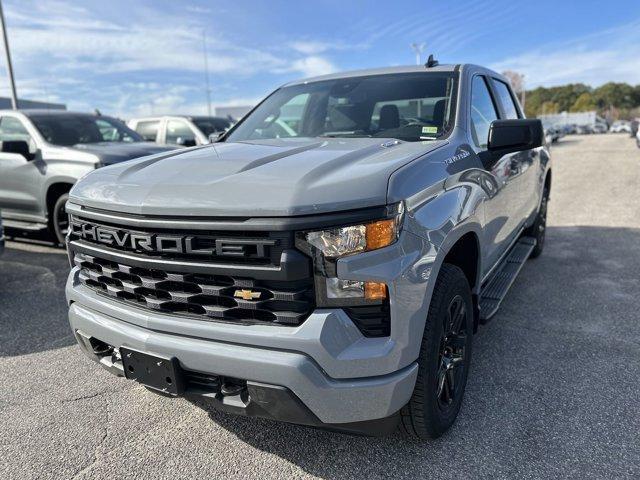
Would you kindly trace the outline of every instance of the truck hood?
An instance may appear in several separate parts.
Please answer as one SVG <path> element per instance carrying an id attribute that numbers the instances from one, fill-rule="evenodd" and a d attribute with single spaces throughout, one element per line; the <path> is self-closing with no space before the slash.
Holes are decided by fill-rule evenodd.
<path id="1" fill-rule="evenodd" d="M 229 217 L 288 216 L 331 212 L 386 204 L 389 177 L 397 169 L 416 158 L 445 145 L 447 141 L 405 142 L 376 138 L 295 138 L 232 143 L 219 143 L 189 150 L 152 156 L 96 170 L 77 183 L 71 192 L 71 200 L 86 206 L 127 213 L 168 216 L 224 216 Z"/>
<path id="2" fill-rule="evenodd" d="M 174 150 L 177 147 L 157 145 L 151 142 L 135 142 L 131 143 L 121 142 L 101 142 L 103 143 L 79 144 L 69 148 L 81 152 L 89 153 L 97 157 L 102 165 L 110 165 L 124 161 L 163 152 Z"/>

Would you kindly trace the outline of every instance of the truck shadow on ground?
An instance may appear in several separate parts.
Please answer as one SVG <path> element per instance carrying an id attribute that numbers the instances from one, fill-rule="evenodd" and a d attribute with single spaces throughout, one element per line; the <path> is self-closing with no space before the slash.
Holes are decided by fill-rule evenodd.
<path id="1" fill-rule="evenodd" d="M 640 332 L 637 326 L 636 302 L 640 292 L 640 229 L 593 227 L 549 227 L 545 251 L 541 257 L 527 263 L 495 318 L 476 335 L 471 373 L 461 414 L 452 429 L 440 439 L 424 443 L 406 440 L 398 434 L 382 438 L 357 437 L 257 418 L 238 417 L 218 412 L 202 401 L 190 401 L 207 412 L 211 420 L 256 449 L 279 456 L 311 474 L 323 478 L 402 477 L 409 478 L 451 478 L 453 473 L 442 468 L 455 464 L 455 477 L 477 477 L 479 473 L 515 478 L 526 471 L 525 464 L 537 463 L 542 471 L 548 471 L 550 457 L 561 463 L 611 465 L 612 460 L 606 449 L 592 434 L 603 422 L 610 424 L 616 438 L 606 440 L 617 445 L 635 445 L 637 432 L 631 417 L 611 409 L 612 403 L 628 404 L 636 389 L 635 380 L 640 374 Z M 398 465 L 398 458 L 402 458 L 402 471 L 389 471 L 389 465 Z M 520 458 L 521 462 L 506 467 L 503 459 Z M 629 371 L 623 377 L 618 370 L 622 363 Z M 636 394 L 632 410 L 640 408 L 640 402 Z M 615 350 L 619 360 L 611 362 L 610 353 Z M 590 449 L 584 447 L 585 441 L 593 443 Z"/>

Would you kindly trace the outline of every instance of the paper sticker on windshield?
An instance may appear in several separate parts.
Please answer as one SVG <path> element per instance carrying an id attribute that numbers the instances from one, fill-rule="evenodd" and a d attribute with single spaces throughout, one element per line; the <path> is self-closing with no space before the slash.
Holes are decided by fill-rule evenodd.
<path id="1" fill-rule="evenodd" d="M 432 126 L 423 126 L 422 129 L 422 134 L 437 134 L 438 132 L 438 127 Z"/>

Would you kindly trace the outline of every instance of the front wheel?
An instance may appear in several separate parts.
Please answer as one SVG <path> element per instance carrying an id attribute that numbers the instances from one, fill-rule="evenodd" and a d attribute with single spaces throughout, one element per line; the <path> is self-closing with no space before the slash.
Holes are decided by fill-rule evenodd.
<path id="1" fill-rule="evenodd" d="M 454 422 L 461 407 L 471 360 L 473 327 L 473 308 L 470 288 L 466 277 L 459 267 L 444 263 L 437 279 L 429 309 L 420 351 L 418 375 L 411 401 L 401 411 L 401 431 L 407 436 L 423 440 L 437 438 L 449 429 Z"/>
<path id="2" fill-rule="evenodd" d="M 49 225 L 51 232 L 58 243 L 63 246 L 65 245 L 65 239 L 69 226 L 68 216 L 65 208 L 69 195 L 65 193 L 57 199 L 50 213 L 50 225 Z"/>

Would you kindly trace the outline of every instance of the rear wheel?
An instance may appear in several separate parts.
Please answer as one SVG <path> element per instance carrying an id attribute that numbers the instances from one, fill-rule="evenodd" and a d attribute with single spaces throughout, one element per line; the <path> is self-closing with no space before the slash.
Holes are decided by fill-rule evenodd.
<path id="1" fill-rule="evenodd" d="M 545 242 L 546 234 L 547 211 L 549 195 L 549 190 L 546 186 L 543 192 L 543 196 L 539 210 L 533 225 L 525 231 L 525 236 L 530 236 L 536 239 L 536 245 L 532 251 L 529 258 L 535 258 L 541 255 L 543 251 Z"/>
<path id="2" fill-rule="evenodd" d="M 50 213 L 49 226 L 51 232 L 58 243 L 64 246 L 65 242 L 65 238 L 69 227 L 69 221 L 65 206 L 69 197 L 69 196 L 66 192 L 56 200 Z"/>
<path id="3" fill-rule="evenodd" d="M 401 411 L 401 431 L 407 436 L 420 439 L 432 439 L 441 436 L 454 422 L 461 407 L 471 360 L 473 327 L 473 309 L 470 288 L 466 277 L 460 268 L 449 264 L 444 264 L 437 279 L 429 310 L 418 361 L 419 366 L 416 384 L 411 400 Z"/>

